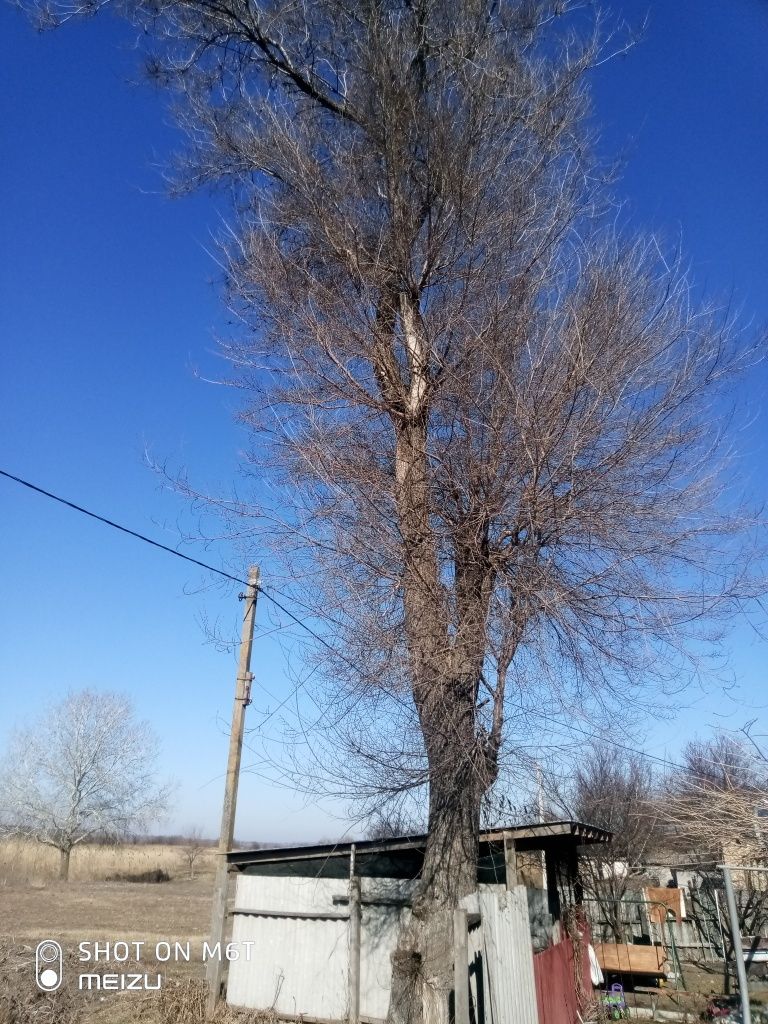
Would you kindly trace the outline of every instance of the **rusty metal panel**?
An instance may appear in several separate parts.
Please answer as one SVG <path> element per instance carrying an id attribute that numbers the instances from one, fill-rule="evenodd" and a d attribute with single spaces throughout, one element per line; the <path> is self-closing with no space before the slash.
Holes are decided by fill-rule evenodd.
<path id="1" fill-rule="evenodd" d="M 577 971 L 582 973 L 581 982 L 582 996 L 587 997 L 592 991 L 588 956 L 585 938 L 580 957 L 576 959 L 573 942 L 567 939 L 534 956 L 534 967 L 540 1024 L 578 1024 L 581 1011 L 578 988 L 579 982 Z"/>

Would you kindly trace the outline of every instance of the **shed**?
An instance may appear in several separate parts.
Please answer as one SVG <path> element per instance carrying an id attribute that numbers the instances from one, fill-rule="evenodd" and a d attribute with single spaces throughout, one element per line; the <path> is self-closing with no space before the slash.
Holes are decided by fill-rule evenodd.
<path id="1" fill-rule="evenodd" d="M 228 854 L 228 863 L 237 876 L 232 937 L 241 956 L 229 964 L 227 1000 L 231 1005 L 259 1009 L 274 1009 L 283 1016 L 328 1021 L 355 1019 L 377 1021 L 385 1018 L 389 999 L 391 961 L 403 915 L 409 914 L 410 901 L 422 869 L 427 836 L 415 835 L 375 840 L 283 848 L 240 850 Z M 610 841 L 609 832 L 580 822 L 562 821 L 509 826 L 481 832 L 478 868 L 478 890 L 504 890 L 517 884 L 517 859 L 532 852 L 543 853 L 546 870 L 546 905 L 553 921 L 559 920 L 564 906 L 582 902 L 577 872 L 578 847 Z M 530 949 L 530 929 L 526 926 L 526 938 Z"/>

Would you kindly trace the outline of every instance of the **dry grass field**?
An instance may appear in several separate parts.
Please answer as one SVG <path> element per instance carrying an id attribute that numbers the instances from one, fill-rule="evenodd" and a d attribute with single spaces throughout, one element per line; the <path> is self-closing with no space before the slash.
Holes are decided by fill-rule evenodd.
<path id="1" fill-rule="evenodd" d="M 32 844 L 0 842 L 0 1024 L 202 1024 L 204 999 L 202 945 L 209 928 L 214 855 L 207 850 L 196 862 L 193 880 L 178 846 L 80 847 L 72 856 L 70 883 L 57 881 L 58 862 L 54 851 Z M 152 980 L 162 973 L 161 991 L 87 992 L 78 990 L 77 977 L 82 970 L 101 973 L 120 972 L 147 973 Z M 35 947 L 45 938 L 58 940 L 64 950 L 65 966 L 63 987 L 53 995 L 41 993 L 35 985 Z M 79 942 L 143 942 L 140 962 L 80 964 L 77 959 Z M 156 942 L 190 943 L 191 959 L 158 963 L 155 957 Z M 172 879 L 160 884 L 106 880 L 109 876 L 138 874 L 161 869 Z M 263 1015 L 241 1015 L 222 1009 L 218 1024 L 266 1020 Z"/>
<path id="2" fill-rule="evenodd" d="M 136 874 L 157 870 L 165 871 L 172 879 L 189 875 L 189 868 L 181 846 L 162 844 L 130 844 L 111 846 L 92 846 L 85 844 L 75 848 L 72 853 L 70 867 L 70 881 L 100 881 L 116 875 Z M 36 886 L 48 883 L 58 877 L 59 855 L 54 849 L 39 843 L 18 839 L 8 839 L 0 842 L 0 887 L 17 884 Z M 194 863 L 194 875 L 213 873 L 215 854 L 206 848 Z"/>

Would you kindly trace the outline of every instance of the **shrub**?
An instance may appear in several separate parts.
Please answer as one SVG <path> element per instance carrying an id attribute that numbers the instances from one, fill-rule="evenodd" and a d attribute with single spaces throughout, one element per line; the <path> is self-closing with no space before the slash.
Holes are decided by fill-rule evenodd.
<path id="1" fill-rule="evenodd" d="M 113 874 L 107 877 L 106 881 L 145 883 L 163 883 L 171 881 L 171 876 L 165 871 L 159 868 L 140 872 L 129 872 Z"/>

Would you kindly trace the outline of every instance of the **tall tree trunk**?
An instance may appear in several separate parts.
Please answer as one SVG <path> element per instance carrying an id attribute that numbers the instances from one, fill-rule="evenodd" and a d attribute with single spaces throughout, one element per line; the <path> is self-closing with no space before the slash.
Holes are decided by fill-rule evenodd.
<path id="1" fill-rule="evenodd" d="M 437 774 L 431 783 L 429 834 L 423 872 L 414 898 L 411 923 L 401 933 L 392 961 L 392 982 L 388 1024 L 447 1024 L 453 984 L 453 911 L 461 898 L 475 891 L 477 887 L 479 804 L 476 788 L 459 784 L 457 779 Z"/>
<path id="2" fill-rule="evenodd" d="M 69 873 L 71 849 L 67 848 L 61 848 L 59 851 L 60 855 L 59 878 L 62 881 L 69 881 Z"/>
<path id="3" fill-rule="evenodd" d="M 483 744 L 476 728 L 476 698 L 485 650 L 485 620 L 487 615 L 489 564 L 478 556 L 476 540 L 455 546 L 456 606 L 452 610 L 440 568 L 437 539 L 430 520 L 431 501 L 428 460 L 428 351 L 417 303 L 400 294 L 400 315 L 408 358 L 409 384 L 393 423 L 396 438 L 395 491 L 403 550 L 403 598 L 414 698 L 430 770 L 428 838 L 422 875 L 414 897 L 411 922 L 401 933 L 392 961 L 392 982 L 387 1024 L 448 1024 L 453 983 L 453 912 L 460 899 L 477 889 L 478 840 L 481 797 L 491 783 L 496 769 L 496 749 Z M 391 354 L 381 349 L 377 371 L 385 396 L 395 375 Z M 486 534 L 474 522 L 468 532 L 473 536 Z"/>
<path id="4" fill-rule="evenodd" d="M 490 781 L 483 759 L 479 756 L 474 734 L 474 710 L 467 687 L 460 685 L 450 690 L 454 699 L 442 701 L 443 715 L 422 715 L 430 765 L 429 826 L 423 871 L 414 897 L 411 923 L 402 931 L 392 961 L 392 982 L 388 1024 L 448 1024 L 453 986 L 453 912 L 461 898 L 477 890 L 478 840 L 481 796 Z"/>

